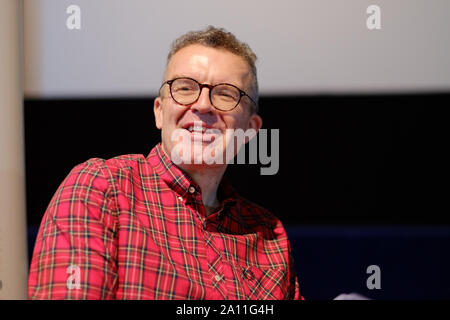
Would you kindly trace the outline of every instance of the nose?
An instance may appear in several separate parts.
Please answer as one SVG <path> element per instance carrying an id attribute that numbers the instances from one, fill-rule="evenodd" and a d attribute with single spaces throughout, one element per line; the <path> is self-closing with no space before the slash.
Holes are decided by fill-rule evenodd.
<path id="1" fill-rule="evenodd" d="M 216 109 L 212 106 L 209 95 L 211 89 L 205 86 L 201 88 L 201 90 L 200 95 L 196 102 L 192 104 L 191 108 L 192 110 L 196 110 L 201 113 L 206 113 L 211 112 Z"/>

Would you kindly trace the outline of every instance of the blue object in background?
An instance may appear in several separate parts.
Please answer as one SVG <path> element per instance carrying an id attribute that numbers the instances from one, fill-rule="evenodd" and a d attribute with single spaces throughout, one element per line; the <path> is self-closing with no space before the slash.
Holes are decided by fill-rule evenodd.
<path id="1" fill-rule="evenodd" d="M 322 226 L 312 227 L 286 227 L 292 246 L 297 274 L 299 278 L 301 293 L 306 299 L 317 300 L 315 299 L 330 300 L 342 293 L 356 292 L 374 300 L 402 300 L 431 299 L 435 300 L 450 299 L 450 278 L 448 274 L 450 267 L 450 227 L 432 226 L 380 226 L 376 227 L 360 226 L 340 226 L 326 227 Z M 372 273 L 367 274 L 367 268 L 370 264 L 380 266 L 380 277 L 381 289 L 368 289 L 366 283 Z"/>

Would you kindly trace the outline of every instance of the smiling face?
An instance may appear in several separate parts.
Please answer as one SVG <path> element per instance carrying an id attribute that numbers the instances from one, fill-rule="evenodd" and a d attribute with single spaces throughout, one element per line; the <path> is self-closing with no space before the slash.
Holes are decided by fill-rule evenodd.
<path id="1" fill-rule="evenodd" d="M 227 129 L 240 129 L 244 130 L 253 129 L 257 132 L 261 128 L 262 120 L 257 114 L 252 112 L 252 104 L 248 97 L 243 97 L 237 107 L 230 111 L 220 111 L 213 107 L 209 98 L 209 88 L 203 88 L 200 96 L 197 101 L 190 105 L 186 106 L 179 104 L 172 99 L 168 83 L 161 88 L 160 96 L 154 100 L 154 111 L 157 128 L 162 130 L 162 146 L 170 157 L 178 142 L 173 139 L 175 133 L 182 132 L 183 138 L 188 138 L 193 145 L 203 150 L 214 140 L 226 136 Z M 188 77 L 196 80 L 200 83 L 211 84 L 228 83 L 236 86 L 247 93 L 251 93 L 252 74 L 246 61 L 241 57 L 225 50 L 195 44 L 182 48 L 172 56 L 165 73 L 164 81 L 180 77 Z M 189 155 L 191 159 L 190 163 L 180 163 L 181 168 L 195 165 L 203 167 L 207 166 L 204 161 L 200 163 L 194 159 L 197 155 L 193 152 Z M 225 152 L 226 146 L 224 142 L 221 146 L 222 152 Z M 206 133 L 200 132 L 207 129 Z"/>

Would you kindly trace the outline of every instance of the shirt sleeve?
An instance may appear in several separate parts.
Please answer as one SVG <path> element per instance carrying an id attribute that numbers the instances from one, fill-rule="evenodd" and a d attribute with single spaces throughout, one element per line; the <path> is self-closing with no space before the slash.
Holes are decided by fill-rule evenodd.
<path id="1" fill-rule="evenodd" d="M 116 250 L 117 245 L 116 240 L 117 212 L 111 175 L 101 159 L 92 159 L 75 167 L 61 184 L 52 199 L 43 217 L 36 241 L 29 272 L 28 291 L 28 299 L 114 299 L 114 294 L 117 281 Z"/>

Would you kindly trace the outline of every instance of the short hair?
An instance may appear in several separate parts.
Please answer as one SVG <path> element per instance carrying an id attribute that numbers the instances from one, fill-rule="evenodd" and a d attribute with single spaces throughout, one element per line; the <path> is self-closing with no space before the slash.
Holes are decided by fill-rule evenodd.
<path id="1" fill-rule="evenodd" d="M 257 59 L 256 55 L 247 44 L 239 40 L 231 33 L 222 28 L 217 28 L 213 26 L 209 26 L 204 29 L 196 31 L 191 31 L 179 37 L 172 43 L 171 48 L 167 57 L 167 64 L 169 63 L 173 55 L 183 48 L 184 48 L 190 45 L 197 44 L 219 49 L 223 49 L 241 57 L 248 63 L 253 77 L 251 93 L 253 99 L 256 103 L 255 112 L 258 112 L 258 103 L 259 93 L 256 67 L 255 63 Z"/>

